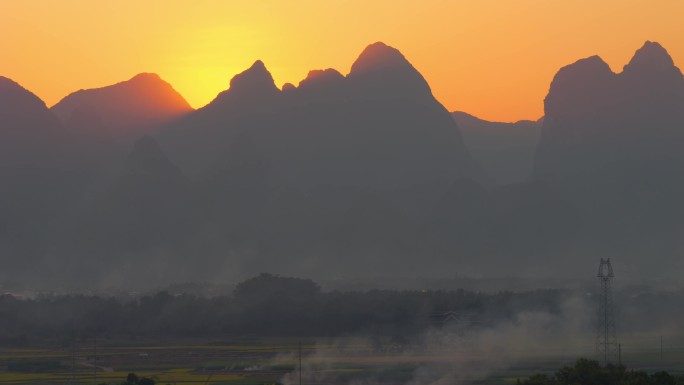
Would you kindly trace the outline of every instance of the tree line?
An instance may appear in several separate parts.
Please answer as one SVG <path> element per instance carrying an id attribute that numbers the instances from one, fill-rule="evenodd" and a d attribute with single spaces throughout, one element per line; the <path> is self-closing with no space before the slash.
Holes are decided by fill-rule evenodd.
<path id="1" fill-rule="evenodd" d="M 628 370 L 625 366 L 621 365 L 608 364 L 603 366 L 597 361 L 586 359 L 580 359 L 572 366 L 566 366 L 558 370 L 552 374 L 537 374 L 527 378 L 518 380 L 517 385 L 684 385 L 684 375 L 673 375 L 665 371 L 659 371 L 654 373 L 650 373 L 639 370 Z"/>
<path id="2" fill-rule="evenodd" d="M 552 313 L 560 311 L 558 307 L 566 293 L 559 290 L 541 290 L 518 293 L 509 292 L 485 293 L 462 290 L 450 291 L 411 291 L 377 290 L 361 292 L 324 292 L 319 285 L 310 280 L 263 274 L 238 284 L 231 295 L 209 298 L 186 294 L 171 294 L 165 291 L 131 300 L 122 300 L 111 297 L 80 295 L 45 295 L 30 299 L 21 299 L 8 295 L 0 296 L 0 339 L 3 343 L 19 345 L 54 336 L 72 336 L 76 333 L 80 334 L 181 337 L 235 335 L 282 336 L 336 336 L 353 333 L 371 333 L 385 335 L 412 334 L 440 324 L 442 314 L 449 311 L 471 314 L 484 324 L 509 319 L 519 312 L 539 310 Z"/>

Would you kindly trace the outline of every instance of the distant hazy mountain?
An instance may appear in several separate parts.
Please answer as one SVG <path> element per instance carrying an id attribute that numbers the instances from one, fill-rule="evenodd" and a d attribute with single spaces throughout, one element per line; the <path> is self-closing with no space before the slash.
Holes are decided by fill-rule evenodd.
<path id="1" fill-rule="evenodd" d="M 435 275 L 439 275 L 440 270 L 447 266 L 470 272 L 488 268 L 486 264 L 490 263 L 494 244 L 492 236 L 497 220 L 497 211 L 496 202 L 491 193 L 470 179 L 462 178 L 455 181 L 442 198 L 434 205 L 434 209 L 423 224 L 421 237 L 422 245 L 420 261 L 431 268 L 424 270 Z M 418 266 L 412 267 L 417 270 Z"/>
<path id="2" fill-rule="evenodd" d="M 242 228 L 234 219 L 243 218 L 244 235 L 261 248 L 288 254 L 307 254 L 311 244 L 321 248 L 318 253 L 342 258 L 353 250 L 359 256 L 372 254 L 380 259 L 392 257 L 403 260 L 417 251 L 392 245 L 389 239 L 407 239 L 407 228 L 416 227 L 435 210 L 435 206 L 458 178 L 468 178 L 482 185 L 491 186 L 490 179 L 469 153 L 464 144 L 457 126 L 446 109 L 435 100 L 427 83 L 399 51 L 379 42 L 366 48 L 355 62 L 347 77 L 332 69 L 311 72 L 297 87 L 289 84 L 280 91 L 262 62 L 258 61 L 250 68 L 232 79 L 228 90 L 221 93 L 208 105 L 176 121 L 158 135 L 161 145 L 188 176 L 204 186 L 214 186 L 205 202 L 223 213 L 220 229 Z M 369 217 L 377 224 L 368 226 L 364 236 L 343 233 L 351 228 L 346 224 L 363 222 Z M 361 209 L 369 198 L 387 208 L 370 217 Z M 405 226 L 393 220 L 404 217 Z M 236 168 L 230 164 L 254 165 Z M 263 240 L 263 234 L 273 235 Z M 384 220 L 387 226 L 378 225 Z"/>
<path id="3" fill-rule="evenodd" d="M 603 255 L 622 259 L 626 269 L 643 272 L 656 269 L 651 257 L 668 264 L 682 259 L 680 235 L 684 229 L 684 78 L 664 48 L 654 42 L 646 42 L 619 74 L 613 73 L 605 62 L 596 56 L 581 60 L 560 70 L 554 79 L 545 102 L 545 116 L 540 143 L 535 160 L 535 177 L 545 179 L 578 209 L 584 219 L 582 236 L 578 240 L 582 257 Z"/>
<path id="4" fill-rule="evenodd" d="M 15 276 L 25 278 L 28 273 L 34 271 L 49 251 L 54 230 L 60 226 L 59 219 L 71 206 L 83 189 L 82 178 L 75 164 L 76 158 L 68 136 L 59 121 L 39 98 L 10 79 L 0 77 L 0 260 L 6 268 L 0 274 L 4 278 Z"/>
<path id="5" fill-rule="evenodd" d="M 535 121 L 522 120 L 514 123 L 494 122 L 486 121 L 466 113 L 458 112 L 452 112 L 452 116 L 458 125 L 462 133 L 464 142 L 473 156 L 482 166 L 489 175 L 500 185 L 521 182 L 527 180 L 532 174 L 535 152 L 539 142 L 542 119 Z"/>
<path id="6" fill-rule="evenodd" d="M 308 194 L 321 193 L 321 188 L 360 194 L 379 194 L 401 210 L 421 212 L 457 178 L 465 176 L 486 184 L 489 179 L 465 148 L 457 127 L 445 109 L 434 98 L 425 80 L 398 51 L 381 43 L 368 46 L 355 62 L 349 75 L 343 76 L 333 70 L 314 71 L 297 87 L 287 87 L 285 92 L 278 90 L 263 63 L 258 62 L 232 80 L 230 89 L 222 93 L 211 103 L 176 122 L 159 135 L 160 144 L 188 175 L 201 177 L 220 163 L 224 153 L 241 133 L 249 133 L 252 142 L 265 163 L 293 189 Z M 356 199 L 349 195 L 340 205 L 349 207 Z"/>
<path id="7" fill-rule="evenodd" d="M 155 133 L 161 125 L 165 124 L 193 110 L 185 99 L 168 83 L 163 81 L 157 74 L 141 73 L 127 81 L 100 88 L 77 91 L 65 97 L 51 109 L 60 119 L 70 131 L 91 136 L 109 138 L 119 140 L 134 140 L 142 136 Z"/>
<path id="8" fill-rule="evenodd" d="M 35 95 L 8 78 L 0 77 L 0 167 L 6 167 L 12 165 L 33 165 L 56 161 L 56 157 L 64 145 L 64 130 L 56 117 L 49 111 L 44 102 Z"/>
<path id="9" fill-rule="evenodd" d="M 313 276 L 444 276 L 464 271 L 485 275 L 585 274 L 598 257 L 612 257 L 623 275 L 667 274 L 682 266 L 684 214 L 684 79 L 665 49 L 648 41 L 618 75 L 598 57 L 583 59 L 558 71 L 546 96 L 544 122 L 491 123 L 460 112 L 451 114 L 436 100 L 421 74 L 395 49 L 378 42 L 364 49 L 346 76 L 333 69 L 311 71 L 297 86 L 289 84 L 279 90 L 261 60 L 231 80 L 230 87 L 206 106 L 193 112 L 169 85 L 149 74 L 113 86 L 76 93 L 49 110 L 37 97 L 8 79 L 0 78 L 0 240 L 1 275 L 25 278 L 33 271 L 45 282 L 47 270 L 56 282 L 147 286 L 180 281 L 221 279 L 266 271 Z M 65 119 L 66 129 L 53 112 Z"/>
<path id="10" fill-rule="evenodd" d="M 118 273 L 128 274 L 130 279 L 159 279 L 159 275 L 183 277 L 184 270 L 180 250 L 185 240 L 191 236 L 197 225 L 195 218 L 197 214 L 192 185 L 166 156 L 153 138 L 146 136 L 136 142 L 115 179 L 98 194 L 76 222 L 66 248 L 71 253 L 86 253 L 88 258 L 77 258 L 78 272 L 88 271 L 83 280 L 92 283 Z M 179 274 L 172 275 L 175 269 Z M 147 278 L 151 273 L 156 276 Z"/>
<path id="11" fill-rule="evenodd" d="M 549 93 L 545 100 L 545 118 L 535 166 L 537 175 L 586 171 L 601 165 L 643 157 L 668 157 L 682 160 L 682 144 L 684 140 L 684 79 L 667 52 L 658 43 L 646 42 L 619 74 L 613 73 L 605 62 L 597 56 L 581 60 L 560 70 L 553 80 Z"/>

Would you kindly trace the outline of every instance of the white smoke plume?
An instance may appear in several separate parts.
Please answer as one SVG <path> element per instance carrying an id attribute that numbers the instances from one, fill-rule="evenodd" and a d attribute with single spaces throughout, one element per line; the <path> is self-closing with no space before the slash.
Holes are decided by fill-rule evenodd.
<path id="1" fill-rule="evenodd" d="M 594 345 L 594 306 L 583 296 L 574 296 L 562 302 L 559 313 L 539 311 L 529 311 L 521 312 L 511 319 L 497 324 L 483 324 L 469 327 L 461 332 L 457 330 L 432 329 L 417 337 L 381 342 L 378 337 L 354 337 L 319 342 L 313 347 L 308 347 L 303 354 L 302 371 L 302 384 L 356 384 L 402 383 L 409 385 L 469 384 L 523 364 L 529 367 L 535 363 L 554 361 L 560 365 L 570 363 L 580 357 L 592 357 Z M 286 385 L 299 384 L 299 375 L 296 364 L 297 358 L 295 354 L 278 357 L 283 362 L 295 362 L 295 370 L 282 378 L 281 382 Z"/>

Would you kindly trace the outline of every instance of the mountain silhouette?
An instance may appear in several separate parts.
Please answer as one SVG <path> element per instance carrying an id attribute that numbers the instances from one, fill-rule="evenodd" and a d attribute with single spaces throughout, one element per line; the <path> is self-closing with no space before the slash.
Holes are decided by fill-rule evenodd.
<path id="1" fill-rule="evenodd" d="M 530 178 L 532 174 L 535 153 L 540 137 L 541 126 L 543 119 L 536 121 L 523 120 L 514 123 L 492 122 L 486 121 L 466 113 L 458 112 L 452 112 L 452 116 L 460 128 L 465 143 L 472 155 L 492 178 L 500 185 L 522 182 Z"/>
<path id="2" fill-rule="evenodd" d="M 423 235 L 419 226 L 415 221 L 408 217 L 379 197 L 370 195 L 362 196 L 337 218 L 323 229 L 321 239 L 321 253 L 331 254 L 336 257 L 328 260 L 318 260 L 321 265 L 327 265 L 338 273 L 357 274 L 357 271 L 366 272 L 383 270 L 382 274 L 392 273 L 396 274 L 414 267 L 421 268 L 422 262 L 404 256 L 420 252 L 420 241 Z"/>
<path id="3" fill-rule="evenodd" d="M 87 270 L 96 280 L 105 277 L 112 279 L 118 274 L 132 274 L 130 278 L 155 280 L 162 274 L 174 274 L 174 270 L 182 271 L 183 260 L 177 260 L 184 244 L 196 228 L 196 209 L 192 184 L 166 156 L 153 138 L 145 136 L 136 142 L 121 168 L 118 176 L 100 192 L 84 210 L 76 223 L 66 248 L 72 254 L 85 249 L 90 258 L 74 262 L 79 264 L 79 271 Z"/>
<path id="4" fill-rule="evenodd" d="M 77 91 L 67 96 L 55 105 L 51 109 L 72 132 L 97 137 L 103 137 L 118 140 L 135 140 L 142 136 L 155 133 L 160 126 L 173 120 L 193 110 L 185 99 L 168 83 L 161 79 L 158 75 L 149 73 L 141 73 L 126 81 L 104 87 Z"/>
<path id="5" fill-rule="evenodd" d="M 183 179 L 181 172 L 164 154 L 156 141 L 151 136 L 144 136 L 136 142 L 132 150 L 124 163 L 122 171 L 122 178 L 134 178 L 149 181 L 149 178 L 159 178 L 162 180 L 169 179 L 178 180 Z"/>
<path id="6" fill-rule="evenodd" d="M 325 89 L 325 87 L 338 86 L 344 81 L 344 76 L 335 69 L 330 68 L 323 70 L 314 70 L 310 71 L 305 79 L 300 82 L 298 88 L 301 90 L 314 89 L 318 88 L 321 89 Z"/>
<path id="7" fill-rule="evenodd" d="M 435 274 L 440 270 L 439 266 L 457 265 L 464 270 L 476 271 L 486 266 L 481 262 L 491 255 L 492 234 L 497 216 L 497 208 L 491 193 L 470 179 L 466 178 L 460 178 L 454 182 L 441 198 L 436 203 L 432 211 L 423 223 L 424 247 L 421 251 L 423 262 L 431 265 L 435 270 L 430 273 Z"/>
<path id="8" fill-rule="evenodd" d="M 684 139 L 684 130 L 678 129 L 684 121 L 684 80 L 681 73 L 665 50 L 658 43 L 646 42 L 620 74 L 613 73 L 605 62 L 596 56 L 581 60 L 560 70 L 553 80 L 549 93 L 545 100 L 545 116 L 540 144 L 536 155 L 535 166 L 536 174 L 547 174 L 580 172 L 600 165 L 623 160 L 637 156 L 668 156 L 681 159 L 681 144 Z"/>
<path id="9" fill-rule="evenodd" d="M 597 56 L 581 60 L 560 70 L 554 79 L 545 102 L 545 115 L 540 142 L 535 159 L 535 177 L 545 179 L 579 211 L 585 223 L 580 239 L 583 256 L 609 255 L 622 257 L 625 264 L 634 271 L 648 271 L 654 268 L 643 259 L 644 254 L 651 254 L 656 244 L 660 260 L 677 260 L 681 257 L 676 237 L 684 228 L 684 205 L 681 199 L 684 190 L 684 78 L 665 49 L 657 43 L 647 42 L 637 52 L 621 73 L 615 73 Z"/>
<path id="10" fill-rule="evenodd" d="M 309 103 L 332 102 L 341 102 L 350 97 L 345 77 L 341 73 L 334 69 L 327 69 L 323 70 L 313 70 L 308 73 L 307 77 L 300 82 L 298 87 L 291 86 L 292 95 L 299 98 L 299 102 Z M 284 86 L 283 91 L 287 93 Z"/>
<path id="11" fill-rule="evenodd" d="M 62 219 L 79 199 L 84 188 L 84 179 L 77 164 L 70 138 L 58 120 L 41 99 L 15 82 L 5 77 L 0 77 L 0 258 L 7 271 L 0 274 L 7 278 L 17 273 L 27 279 L 36 273 L 36 266 L 41 264 L 52 245 L 56 229 L 60 228 Z"/>
<path id="12" fill-rule="evenodd" d="M 75 92 L 49 110 L 39 98 L 9 79 L 0 78 L 0 256 L 4 277 L 54 274 L 54 282 L 124 285 L 151 284 L 244 275 L 269 270 L 285 274 L 304 273 L 324 277 L 334 274 L 438 275 L 457 270 L 493 275 L 578 274 L 597 257 L 618 257 L 626 277 L 630 272 L 666 274 L 650 257 L 673 265 L 682 258 L 680 235 L 684 232 L 684 78 L 665 49 L 657 43 L 646 42 L 619 74 L 597 56 L 582 59 L 557 71 L 544 102 L 544 118 L 537 122 L 498 123 L 485 121 L 461 112 L 449 113 L 434 97 L 425 79 L 398 50 L 378 42 L 363 50 L 346 75 L 334 69 L 312 70 L 301 82 L 278 89 L 264 62 L 258 61 L 228 82 L 230 86 L 207 105 L 195 111 L 157 75 L 143 74 L 111 87 Z"/>
<path id="13" fill-rule="evenodd" d="M 397 49 L 388 46 L 381 42 L 377 42 L 366 47 L 353 64 L 347 77 L 354 86 L 364 98 L 374 99 L 411 98 L 429 100 L 433 99 L 430 87 L 422 76 Z"/>
<path id="14" fill-rule="evenodd" d="M 225 239 L 239 234 L 240 244 L 248 243 L 272 264 L 286 256 L 307 258 L 326 239 L 344 249 L 370 253 L 379 261 L 404 260 L 414 251 L 377 244 L 381 240 L 407 236 L 400 228 L 392 237 L 382 226 L 369 226 L 365 235 L 331 234 L 324 229 L 334 229 L 343 233 L 350 228 L 342 223 L 363 223 L 363 210 L 353 209 L 370 197 L 393 209 L 380 211 L 406 219 L 406 228 L 416 228 L 434 209 L 435 204 L 459 178 L 468 178 L 478 184 L 490 186 L 491 180 L 469 153 L 449 112 L 434 98 L 426 81 L 398 50 L 380 43 L 376 43 L 363 50 L 346 77 L 333 69 L 311 71 L 296 87 L 291 85 L 278 90 L 263 63 L 259 61 L 231 80 L 229 89 L 219 94 L 210 104 L 191 113 L 171 124 L 157 135 L 159 142 L 188 177 L 198 182 L 213 198 L 204 199 L 206 210 L 233 220 L 214 227 L 235 230 L 232 235 L 226 230 Z M 325 254 L 331 258 L 339 253 L 327 247 Z M 245 161 L 236 161 L 234 154 L 241 154 Z M 296 266 L 296 258 L 288 265 Z"/>
<path id="15" fill-rule="evenodd" d="M 673 60 L 667 51 L 657 42 L 646 41 L 642 47 L 638 49 L 628 64 L 623 67 L 623 75 L 627 78 L 640 78 L 644 81 L 661 86 L 679 82 L 681 83 L 681 79 L 682 75 L 680 71 L 675 65 Z"/>
<path id="16" fill-rule="evenodd" d="M 220 93 L 207 107 L 214 106 L 223 106 L 229 108 L 248 108 L 269 103 L 279 95 L 280 91 L 276 86 L 272 76 L 262 61 L 257 60 L 250 68 L 235 76 L 230 82 L 230 89 Z"/>
<path id="17" fill-rule="evenodd" d="M 445 109 L 435 100 L 423 78 L 397 50 L 377 42 L 364 50 L 346 78 L 330 70 L 311 73 L 297 88 L 284 93 L 278 90 L 260 61 L 231 81 L 231 88 L 218 96 L 212 103 L 190 114 L 160 133 L 159 140 L 189 177 L 200 176 L 215 167 L 230 144 L 243 132 L 247 132 L 267 163 L 274 167 L 273 171 L 292 183 L 292 188 L 301 191 L 311 191 L 322 185 L 375 193 L 402 192 L 406 197 L 387 197 L 392 201 L 403 200 L 397 207 L 412 210 L 408 206 L 430 199 L 445 189 L 459 176 L 467 176 L 481 183 L 489 183 L 489 179 L 465 148 L 457 127 Z"/>
<path id="18" fill-rule="evenodd" d="M 45 130 L 56 127 L 57 123 L 54 116 L 50 113 L 45 104 L 41 99 L 12 80 L 8 78 L 0 76 L 0 112 L 3 118 L 3 127 L 10 128 L 14 125 L 28 126 L 32 122 L 35 126 L 34 130 L 41 129 Z"/>
<path id="19" fill-rule="evenodd" d="M 0 168 L 20 164 L 27 165 L 40 163 L 55 162 L 59 152 L 63 150 L 64 142 L 64 131 L 58 120 L 47 108 L 44 102 L 35 95 L 10 79 L 0 76 L 0 133 Z"/>
<path id="20" fill-rule="evenodd" d="M 261 61 L 256 61 L 250 68 L 235 76 L 230 82 L 230 88 L 222 92 L 209 104 L 166 126 L 158 136 L 160 141 L 188 176 L 193 177 L 205 174 L 217 167 L 217 162 L 222 159 L 227 146 L 243 132 L 249 132 L 263 126 L 276 124 L 272 114 L 281 107 L 281 91 L 276 87 L 272 77 Z"/>

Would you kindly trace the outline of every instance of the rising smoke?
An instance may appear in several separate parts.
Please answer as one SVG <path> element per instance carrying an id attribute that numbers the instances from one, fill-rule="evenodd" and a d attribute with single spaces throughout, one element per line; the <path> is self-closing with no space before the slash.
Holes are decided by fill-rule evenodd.
<path id="1" fill-rule="evenodd" d="M 395 337 L 388 341 L 381 341 L 378 337 L 358 336 L 328 341 L 319 341 L 314 347 L 305 350 L 302 365 L 302 383 L 367 384 L 399 381 L 408 385 L 469 384 L 534 360 L 553 361 L 564 364 L 593 354 L 594 308 L 592 301 L 586 297 L 577 295 L 565 300 L 560 307 L 560 312 L 530 311 L 520 312 L 511 320 L 492 325 L 482 324 L 472 324 L 463 328 L 434 328 L 418 336 L 407 338 Z M 300 374 L 295 370 L 282 378 L 282 383 L 288 385 L 298 384 Z M 278 362 L 297 362 L 297 352 L 277 357 Z"/>

